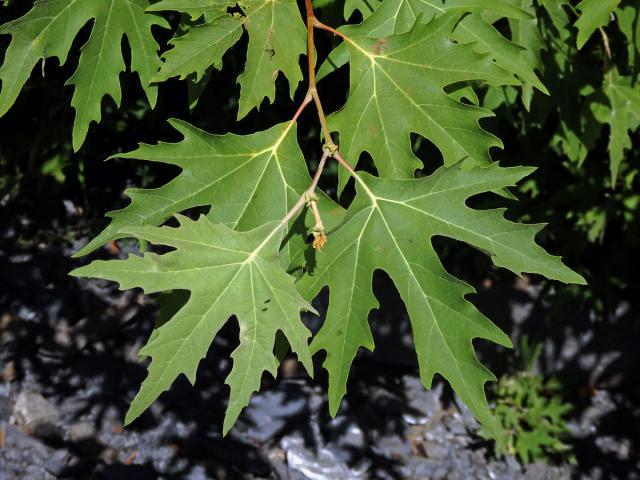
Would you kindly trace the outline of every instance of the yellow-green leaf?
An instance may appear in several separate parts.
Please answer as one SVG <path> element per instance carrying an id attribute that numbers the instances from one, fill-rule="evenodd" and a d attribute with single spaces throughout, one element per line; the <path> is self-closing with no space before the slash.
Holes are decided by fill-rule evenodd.
<path id="1" fill-rule="evenodd" d="M 222 225 L 216 225 L 203 215 L 197 222 L 178 215 L 180 224 L 178 228 L 148 226 L 128 229 L 126 233 L 156 244 L 175 248 L 171 252 L 161 255 L 146 253 L 141 257 L 131 256 L 125 260 L 99 261 L 73 271 L 72 275 L 117 281 L 123 289 L 138 287 L 148 293 L 178 290 L 190 291 L 189 300 L 168 322 L 156 329 L 148 344 L 140 352 L 140 356 L 151 357 L 149 373 L 126 415 L 125 424 L 129 424 L 148 408 L 163 391 L 167 390 L 178 376 L 184 375 L 195 385 L 198 364 L 205 356 L 215 336 L 230 317 L 235 316 L 240 326 L 240 346 L 232 353 L 233 367 L 226 381 L 231 390 L 223 430 L 227 433 L 254 392 L 259 389 L 263 372 L 267 371 L 275 377 L 278 364 L 273 352 L 277 331 L 283 332 L 291 347 L 311 375 L 313 368 L 308 347 L 309 332 L 300 320 L 300 311 L 315 311 L 296 291 L 293 278 L 283 270 L 277 257 L 281 235 L 269 236 L 275 225 L 271 224 L 246 233 L 236 232 Z"/>
<path id="2" fill-rule="evenodd" d="M 450 165 L 463 160 L 479 165 L 488 165 L 491 161 L 488 149 L 501 146 L 501 141 L 481 128 L 478 121 L 492 115 L 489 111 L 457 101 L 445 93 L 444 88 L 457 82 L 479 79 L 490 84 L 518 83 L 509 73 L 496 66 L 489 56 L 476 53 L 474 45 L 453 43 L 448 38 L 461 17 L 460 12 L 449 12 L 425 24 L 417 24 L 408 32 L 379 39 L 357 36 L 348 45 L 350 58 L 351 82 L 350 94 L 345 106 L 329 118 L 329 128 L 340 133 L 341 152 L 350 164 L 355 165 L 364 150 L 371 155 L 381 176 L 393 178 L 412 178 L 416 169 L 422 167 L 422 162 L 412 153 L 410 135 L 415 132 L 433 142 L 443 155 L 445 164 Z M 348 177 L 343 173 L 341 180 L 343 186 Z"/>

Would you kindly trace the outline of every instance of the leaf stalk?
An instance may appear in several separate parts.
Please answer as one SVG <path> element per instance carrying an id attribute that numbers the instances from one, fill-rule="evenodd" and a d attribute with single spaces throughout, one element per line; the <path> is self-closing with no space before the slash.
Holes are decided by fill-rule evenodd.
<path id="1" fill-rule="evenodd" d="M 309 188 L 302 194 L 296 203 L 267 236 L 251 255 L 247 260 L 247 262 L 252 261 L 258 254 L 271 240 L 278 232 L 283 227 L 289 223 L 309 201 L 309 198 L 313 197 L 327 160 L 329 153 L 325 152 L 320 161 Z"/>
<path id="2" fill-rule="evenodd" d="M 311 0 L 305 0 L 307 33 L 308 83 L 308 89 L 304 99 L 293 116 L 291 124 L 295 123 L 307 106 L 313 101 L 316 106 L 318 117 L 325 143 L 323 147 L 324 152 L 310 186 L 258 248 L 255 253 L 259 252 L 273 237 L 280 229 L 296 216 L 305 204 L 310 208 L 315 220 L 313 231 L 314 238 L 313 247 L 317 249 L 322 249 L 326 242 L 325 228 L 317 206 L 317 199 L 315 192 L 327 160 L 330 157 L 338 161 L 355 179 L 371 199 L 374 206 L 377 206 L 376 197 L 366 184 L 353 168 L 346 162 L 340 154 L 338 145 L 333 141 L 322 102 L 317 89 L 315 66 L 316 61 L 314 32 L 315 28 L 325 30 L 338 36 L 344 40 L 353 43 L 351 39 L 329 26 L 321 22 L 316 18 Z"/>

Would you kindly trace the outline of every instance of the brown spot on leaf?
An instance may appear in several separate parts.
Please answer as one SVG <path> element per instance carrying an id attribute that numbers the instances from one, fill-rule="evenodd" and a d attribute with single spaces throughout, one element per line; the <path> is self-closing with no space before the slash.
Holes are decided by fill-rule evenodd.
<path id="1" fill-rule="evenodd" d="M 388 44 L 388 40 L 385 38 L 381 38 L 376 41 L 373 46 L 373 51 L 376 55 L 380 55 L 383 53 L 385 48 Z"/>

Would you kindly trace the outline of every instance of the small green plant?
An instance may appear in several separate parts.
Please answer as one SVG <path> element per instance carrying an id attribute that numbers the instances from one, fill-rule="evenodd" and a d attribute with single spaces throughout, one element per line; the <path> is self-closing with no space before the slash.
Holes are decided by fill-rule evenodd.
<path id="1" fill-rule="evenodd" d="M 504 442 L 496 442 L 496 450 L 499 455 L 515 455 L 524 463 L 548 460 L 551 456 L 569 453 L 571 447 L 561 440 L 568 433 L 565 415 L 571 410 L 571 406 L 562 399 L 560 382 L 554 378 L 547 379 L 533 371 L 533 366 L 541 351 L 541 344 L 530 347 L 525 335 L 521 342 L 520 353 L 524 370 L 501 377 L 495 390 L 496 404 L 494 414 L 505 433 Z M 484 430 L 481 434 L 486 438 L 493 438 Z"/>

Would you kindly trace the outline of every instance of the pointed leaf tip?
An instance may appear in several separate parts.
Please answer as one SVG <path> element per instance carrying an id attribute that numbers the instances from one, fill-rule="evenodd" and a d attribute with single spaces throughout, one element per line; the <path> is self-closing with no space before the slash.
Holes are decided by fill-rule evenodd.
<path id="1" fill-rule="evenodd" d="M 130 423 L 153 403 L 161 393 L 167 390 L 178 376 L 184 375 L 194 384 L 199 361 L 206 356 L 213 338 L 232 316 L 236 317 L 240 326 L 240 344 L 233 354 L 233 367 L 227 381 L 231 388 L 230 405 L 225 425 L 227 431 L 248 402 L 252 393 L 259 389 L 261 376 L 264 370 L 276 375 L 277 365 L 273 350 L 277 330 L 283 332 L 294 352 L 312 372 L 308 341 L 311 334 L 301 321 L 300 313 L 310 305 L 295 290 L 293 278 L 285 272 L 278 258 L 262 242 L 276 224 L 272 223 L 248 232 L 237 232 L 221 224 L 215 224 L 204 215 L 196 221 L 176 213 L 179 225 L 175 227 L 142 226 L 125 228 L 124 232 L 159 245 L 174 247 L 172 251 L 162 255 L 148 253 L 141 257 L 131 256 L 125 260 L 98 261 L 73 272 L 114 281 L 128 288 L 139 287 L 148 292 L 183 290 L 190 292 L 189 299 L 170 320 L 156 329 L 141 352 L 152 358 L 147 375 L 127 414 L 126 422 Z"/>

